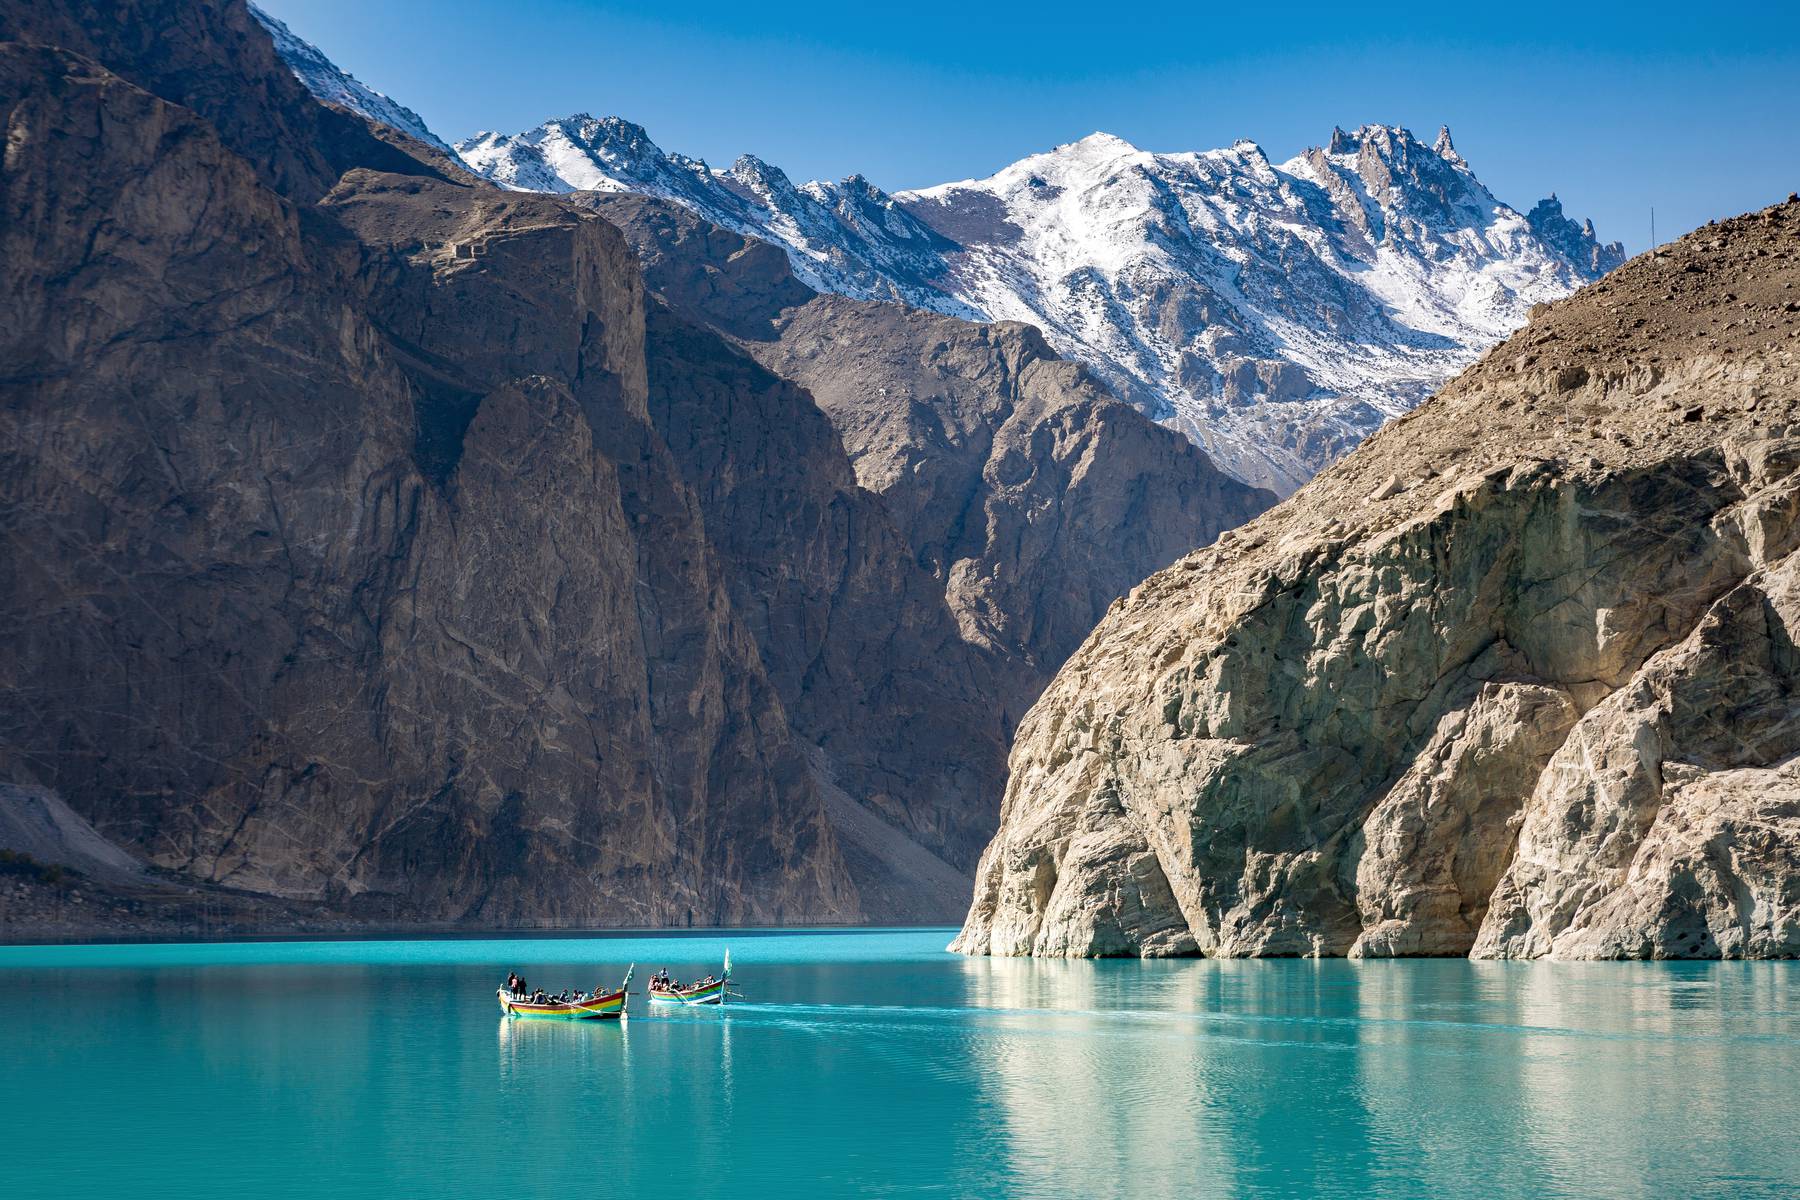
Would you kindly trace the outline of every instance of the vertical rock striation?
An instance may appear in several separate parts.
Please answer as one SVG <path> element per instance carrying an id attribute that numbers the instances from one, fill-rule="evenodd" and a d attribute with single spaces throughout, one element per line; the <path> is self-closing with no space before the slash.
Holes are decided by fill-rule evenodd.
<path id="1" fill-rule="evenodd" d="M 606 222 L 546 197 L 511 196 L 373 136 L 359 118 L 318 106 L 283 68 L 240 2 L 141 2 L 104 19 L 79 5 L 6 8 L 0 57 L 0 118 L 5 121 L 0 472 L 9 571 L 0 575 L 0 770 L 11 783 L 52 787 L 103 833 L 155 865 L 199 879 L 383 919 L 685 923 L 856 919 L 862 914 L 808 761 L 731 598 L 698 501 L 649 417 L 642 282 L 630 250 Z"/>

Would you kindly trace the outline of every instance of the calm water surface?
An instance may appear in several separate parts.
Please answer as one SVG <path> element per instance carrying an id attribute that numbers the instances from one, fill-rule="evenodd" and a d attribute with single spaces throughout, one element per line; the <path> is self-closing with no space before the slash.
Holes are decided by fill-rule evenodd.
<path id="1" fill-rule="evenodd" d="M 539 939 L 89 947 L 0 947 L 0 1148 L 11 1196 L 509 1197 L 678 1195 L 715 1187 L 748 1197 L 787 1195 L 1529 1197 L 1800 1196 L 1800 965 L 1237 962 L 1082 963 L 972 960 L 942 953 L 948 929 Z M 628 962 L 692 977 L 715 969 L 728 943 L 746 1002 L 723 1010 L 650 1011 L 638 995 L 627 1022 L 564 1024 L 501 1019 L 492 992 L 509 967 L 551 987 L 617 980 Z"/>

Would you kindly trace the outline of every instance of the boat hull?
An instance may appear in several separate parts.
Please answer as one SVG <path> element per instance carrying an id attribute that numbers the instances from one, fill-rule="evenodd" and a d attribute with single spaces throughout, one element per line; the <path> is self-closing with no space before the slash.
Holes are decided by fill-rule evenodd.
<path id="1" fill-rule="evenodd" d="M 682 991 L 672 991 L 650 990 L 648 999 L 652 1005 L 683 1005 L 687 1006 L 708 1005 L 719 1005 L 724 1003 L 727 989 L 727 981 L 721 981 L 716 983 Z"/>
<path id="2" fill-rule="evenodd" d="M 497 989 L 497 996 L 503 1013 L 514 1018 L 557 1020 L 597 1020 L 618 1019 L 624 1016 L 627 994 L 624 989 L 586 1001 L 563 1003 L 536 1003 L 511 997 L 502 989 Z"/>

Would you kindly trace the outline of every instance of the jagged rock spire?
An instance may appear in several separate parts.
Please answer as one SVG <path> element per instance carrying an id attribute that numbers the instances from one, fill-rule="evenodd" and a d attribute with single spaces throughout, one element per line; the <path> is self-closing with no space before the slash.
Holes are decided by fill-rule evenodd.
<path id="1" fill-rule="evenodd" d="M 1433 144 L 1433 151 L 1447 161 L 1459 166 L 1467 166 L 1466 162 L 1455 148 L 1449 127 L 1445 124 L 1441 125 Z"/>

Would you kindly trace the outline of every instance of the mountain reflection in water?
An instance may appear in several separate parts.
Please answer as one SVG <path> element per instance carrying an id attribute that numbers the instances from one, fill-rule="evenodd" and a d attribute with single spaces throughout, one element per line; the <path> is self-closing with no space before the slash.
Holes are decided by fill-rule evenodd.
<path id="1" fill-rule="evenodd" d="M 1079 962 L 967 959 L 942 953 L 949 930 L 608 936 L 572 939 L 108 947 L 0 947 L 0 1019 L 13 1034 L 0 1061 L 0 1088 L 32 1100 L 11 1110 L 9 1180 L 21 1194 L 190 1196 L 199 1170 L 211 1190 L 259 1196 L 548 1194 L 573 1188 L 731 1189 L 748 1195 L 1165 1196 L 1522 1197 L 1800 1193 L 1800 1154 L 1790 1117 L 1800 1108 L 1800 964 L 1478 964 L 1461 961 Z M 492 991 L 510 968 L 557 987 L 618 976 L 631 961 L 694 976 L 715 968 L 728 941 L 745 999 L 719 1009 L 650 1010 L 639 994 L 626 1021 L 550 1022 L 501 1018 Z M 133 1119 L 96 1130 L 71 1116 L 102 1102 L 131 1102 Z"/>

